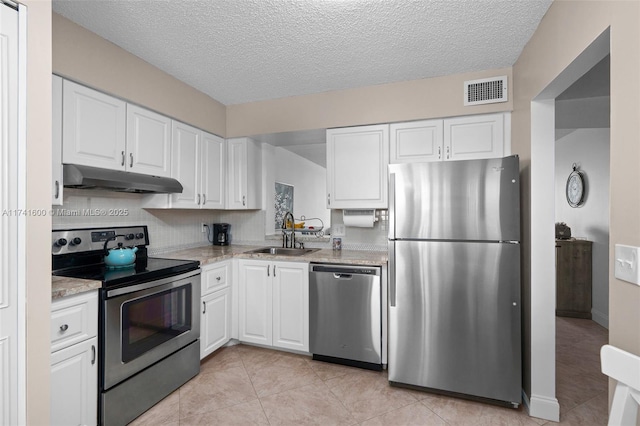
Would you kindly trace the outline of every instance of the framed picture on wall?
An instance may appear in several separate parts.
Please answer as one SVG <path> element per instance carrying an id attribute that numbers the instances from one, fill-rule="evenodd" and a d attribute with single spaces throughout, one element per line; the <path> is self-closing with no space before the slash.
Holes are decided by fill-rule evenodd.
<path id="1" fill-rule="evenodd" d="M 282 229 L 283 221 L 284 217 L 287 212 L 293 213 L 294 191 L 294 186 L 285 183 L 275 182 L 275 230 L 279 230 Z"/>

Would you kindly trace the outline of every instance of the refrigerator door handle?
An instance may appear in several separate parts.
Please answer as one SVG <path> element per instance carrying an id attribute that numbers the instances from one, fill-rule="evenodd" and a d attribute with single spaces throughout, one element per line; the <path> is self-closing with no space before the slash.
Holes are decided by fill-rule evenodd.
<path id="1" fill-rule="evenodd" d="M 396 307 L 396 270 L 395 247 L 395 242 L 390 240 L 389 245 L 388 256 L 389 266 L 389 275 L 388 279 L 389 285 L 389 307 Z"/>
<path id="2" fill-rule="evenodd" d="M 395 183 L 396 177 L 395 173 L 390 173 L 389 178 L 389 184 L 388 195 L 389 199 L 388 220 L 388 225 L 389 229 L 388 236 L 389 239 L 395 239 Z"/>

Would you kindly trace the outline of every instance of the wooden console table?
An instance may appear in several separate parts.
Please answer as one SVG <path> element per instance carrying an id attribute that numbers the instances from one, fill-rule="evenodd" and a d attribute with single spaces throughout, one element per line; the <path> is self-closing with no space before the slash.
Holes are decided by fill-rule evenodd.
<path id="1" fill-rule="evenodd" d="M 592 295 L 592 241 L 569 239 L 571 240 L 556 240 L 556 315 L 560 316 L 591 319 Z"/>

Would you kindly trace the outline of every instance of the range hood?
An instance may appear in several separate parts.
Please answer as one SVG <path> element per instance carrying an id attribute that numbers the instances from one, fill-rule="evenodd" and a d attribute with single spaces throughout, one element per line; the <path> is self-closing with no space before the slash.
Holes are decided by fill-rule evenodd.
<path id="1" fill-rule="evenodd" d="M 108 169 L 80 165 L 68 164 L 63 164 L 63 175 L 64 187 L 87 189 L 98 189 L 134 193 L 183 193 L 183 186 L 176 179 Z"/>

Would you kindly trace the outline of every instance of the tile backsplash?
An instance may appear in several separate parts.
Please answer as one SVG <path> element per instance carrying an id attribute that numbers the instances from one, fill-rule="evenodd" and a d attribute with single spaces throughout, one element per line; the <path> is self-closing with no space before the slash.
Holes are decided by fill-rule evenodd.
<path id="1" fill-rule="evenodd" d="M 177 249 L 200 246 L 209 244 L 206 233 L 201 232 L 201 223 L 211 224 L 220 222 L 230 224 L 231 244 L 274 245 L 273 237 L 266 240 L 265 233 L 266 212 L 262 210 L 240 211 L 228 211 L 185 209 L 142 209 L 144 195 L 92 190 L 65 189 L 63 206 L 53 208 L 53 229 L 92 227 L 148 225 L 150 240 L 149 250 L 154 254 Z M 372 228 L 346 228 L 346 235 L 343 239 L 343 248 L 359 250 L 386 250 L 387 215 L 385 210 L 375 212 L 379 219 Z M 307 247 L 331 248 L 331 241 L 316 241 L 304 242 Z M 336 210 L 331 213 L 332 223 L 342 223 L 342 210 Z"/>

